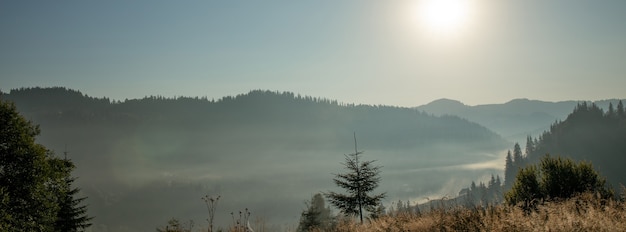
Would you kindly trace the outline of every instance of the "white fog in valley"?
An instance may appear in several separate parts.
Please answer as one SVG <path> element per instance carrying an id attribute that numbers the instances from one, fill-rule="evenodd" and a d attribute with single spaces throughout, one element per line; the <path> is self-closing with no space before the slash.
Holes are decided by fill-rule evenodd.
<path id="1" fill-rule="evenodd" d="M 508 190 L 516 177 L 512 172 L 527 160 L 537 162 L 544 153 L 564 154 L 578 160 L 592 160 L 614 186 L 626 182 L 621 170 L 623 143 L 623 104 L 626 82 L 626 0 L 587 1 L 567 0 L 537 1 L 450 0 L 342 1 L 251 1 L 245 0 L 211 1 L 109 0 L 103 1 L 0 1 L 0 101 L 12 103 L 23 117 L 41 127 L 37 141 L 59 157 L 68 157 L 77 167 L 72 173 L 93 225 L 87 231 L 98 232 L 155 231 L 174 218 L 187 225 L 193 220 L 193 231 L 207 231 L 208 211 L 202 196 L 220 196 L 215 215 L 216 227 L 228 229 L 240 212 L 250 211 L 251 224 L 273 231 L 294 231 L 308 202 L 316 193 L 343 192 L 333 181 L 335 174 L 344 172 L 345 155 L 355 152 L 355 137 L 363 160 L 375 160 L 380 167 L 380 185 L 373 193 L 386 193 L 383 203 L 389 210 L 399 201 L 424 206 L 438 199 L 453 199 L 465 191 L 467 198 L 487 205 L 486 192 L 499 204 L 504 187 L 488 188 L 481 184 L 503 180 L 507 162 Z M 517 142 L 520 146 L 515 163 L 504 159 Z M 577 109 L 581 118 L 559 125 Z M 468 188 L 473 182 L 481 188 L 471 197 Z"/>
<path id="2" fill-rule="evenodd" d="M 416 204 L 435 199 L 456 197 L 461 189 L 466 188 L 473 182 L 486 182 L 493 176 L 503 177 L 504 157 L 515 142 L 523 142 L 525 137 L 501 137 L 502 133 L 537 135 L 535 131 L 565 117 L 561 109 L 576 106 L 574 101 L 556 103 L 522 100 L 500 105 L 490 105 L 479 119 L 489 121 L 494 119 L 515 121 L 524 127 L 487 127 L 457 116 L 438 116 L 419 109 L 440 108 L 441 101 L 415 108 L 342 104 L 334 101 L 271 91 L 255 91 L 214 101 L 192 98 L 147 98 L 113 103 L 105 99 L 91 98 L 76 91 L 62 88 L 36 88 L 12 91 L 2 95 L 4 99 L 14 101 L 24 115 L 40 125 L 42 132 L 38 141 L 59 155 L 66 153 L 78 166 L 74 174 L 94 218 L 93 231 L 123 231 L 150 230 L 172 218 L 194 221 L 199 228 L 206 227 L 206 207 L 201 199 L 204 195 L 221 196 L 216 213 L 216 224 L 225 229 L 233 223 L 231 214 L 248 209 L 252 217 L 277 230 L 287 230 L 295 228 L 307 200 L 316 193 L 341 190 L 333 184 L 333 174 L 344 172 L 344 155 L 354 152 L 354 134 L 364 160 L 375 160 L 382 168 L 380 187 L 375 191 L 388 193 L 383 203 L 389 207 L 399 200 Z M 511 103 L 533 113 L 513 112 L 508 116 L 501 113 Z M 469 113 L 473 107 L 462 107 Z"/>

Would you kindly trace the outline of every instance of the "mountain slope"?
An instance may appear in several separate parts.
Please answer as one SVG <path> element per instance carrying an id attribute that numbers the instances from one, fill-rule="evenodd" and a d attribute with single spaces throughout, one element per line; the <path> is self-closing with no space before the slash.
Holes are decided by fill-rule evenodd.
<path id="1" fill-rule="evenodd" d="M 601 102 L 609 106 L 606 112 L 596 104 L 584 102 L 578 103 L 572 112 L 563 121 L 559 121 L 553 124 L 537 138 L 528 137 L 524 147 L 517 144 L 508 152 L 512 155 L 505 163 L 504 185 L 501 186 L 501 181 L 493 177 L 488 183 L 472 184 L 459 192 L 458 196 L 453 198 L 433 200 L 417 206 L 422 210 L 427 210 L 434 205 L 444 205 L 454 207 L 459 201 L 469 205 L 476 204 L 484 204 L 501 203 L 504 199 L 503 194 L 511 189 L 516 177 L 517 170 L 530 164 L 538 164 L 547 153 L 553 157 L 559 156 L 571 159 L 575 161 L 583 161 L 592 163 L 593 167 L 609 182 L 612 187 L 617 187 L 626 183 L 626 178 L 623 174 L 623 166 L 626 161 L 626 111 L 623 105 L 623 101 L 614 101 L 612 102 Z"/>
<path id="2" fill-rule="evenodd" d="M 216 217 L 217 222 L 227 226 L 229 219 L 228 214 L 247 207 L 276 224 L 291 223 L 293 215 L 299 215 L 302 200 L 310 198 L 310 194 L 334 188 L 330 174 L 340 170 L 344 155 L 354 151 L 352 133 L 356 131 L 360 150 L 366 151 L 364 159 L 376 159 L 384 166 L 382 188 L 392 199 L 405 199 L 440 189 L 449 184 L 452 177 L 462 175 L 454 181 L 470 181 L 491 171 L 461 168 L 466 164 L 491 161 L 499 151 L 509 146 L 508 142 L 481 125 L 453 116 L 432 116 L 411 108 L 342 104 L 331 100 L 267 91 L 255 91 L 214 101 L 200 98 L 177 98 L 149 97 L 116 102 L 105 99 L 88 97 L 78 91 L 61 88 L 30 88 L 16 90 L 3 94 L 2 99 L 14 101 L 21 113 L 41 126 L 42 134 L 38 141 L 58 153 L 66 150 L 77 165 L 78 184 L 87 194 L 91 212 L 96 216 L 94 224 L 117 231 L 130 230 L 140 231 L 151 230 L 171 217 L 188 218 L 201 222 L 204 208 L 198 197 L 208 194 L 221 194 L 223 212 Z"/>
<path id="3" fill-rule="evenodd" d="M 602 175 L 606 176 L 608 181 L 616 187 L 622 184 L 626 183 L 626 178 L 623 174 L 623 166 L 626 162 L 626 112 L 617 110 L 605 112 L 595 104 L 580 103 L 575 109 L 564 121 L 556 123 L 550 127 L 550 130 L 545 132 L 539 137 L 538 142 L 531 147 L 528 155 L 525 159 L 531 163 L 536 163 L 546 154 L 565 156 L 577 160 L 584 160 L 592 163 L 595 169 L 599 171 Z"/>

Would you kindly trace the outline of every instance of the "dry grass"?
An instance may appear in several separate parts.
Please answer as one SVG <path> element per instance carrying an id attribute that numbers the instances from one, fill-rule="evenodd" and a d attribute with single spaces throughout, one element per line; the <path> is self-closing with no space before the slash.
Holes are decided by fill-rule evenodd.
<path id="1" fill-rule="evenodd" d="M 486 208 L 476 208 L 472 209 L 462 208 L 443 210 L 438 210 L 420 215 L 410 214 L 403 214 L 383 217 L 363 224 L 359 224 L 352 221 L 345 221 L 340 223 L 334 231 L 343 232 L 361 231 L 365 232 L 374 231 L 402 232 L 407 231 L 626 231 L 626 208 L 623 202 L 599 199 L 590 193 L 562 202 L 548 202 L 539 206 L 536 212 L 526 213 L 518 207 L 500 205 Z"/>

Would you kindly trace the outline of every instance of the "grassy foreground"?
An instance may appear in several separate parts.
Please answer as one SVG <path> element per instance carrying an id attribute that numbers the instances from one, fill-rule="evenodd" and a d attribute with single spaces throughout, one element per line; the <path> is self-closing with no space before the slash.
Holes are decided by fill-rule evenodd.
<path id="1" fill-rule="evenodd" d="M 479 208 L 469 209 L 465 208 L 441 209 L 419 215 L 407 213 L 387 216 L 361 224 L 351 221 L 340 222 L 335 231 L 361 231 L 365 232 L 372 231 L 387 231 L 392 232 L 399 231 L 626 231 L 626 208 L 623 202 L 599 199 L 592 194 L 586 194 L 561 202 L 547 202 L 539 206 L 535 212 L 526 213 L 519 207 L 501 205 L 485 208 Z"/>

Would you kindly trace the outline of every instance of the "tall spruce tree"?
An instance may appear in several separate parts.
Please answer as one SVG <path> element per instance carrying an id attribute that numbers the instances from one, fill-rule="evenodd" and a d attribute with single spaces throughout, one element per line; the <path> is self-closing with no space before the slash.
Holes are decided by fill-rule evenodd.
<path id="1" fill-rule="evenodd" d="M 384 193 L 373 195 L 369 194 L 378 187 L 380 180 L 380 170 L 381 166 L 373 166 L 375 160 L 367 161 L 360 161 L 359 158 L 363 152 L 357 149 L 356 133 L 354 135 L 355 149 L 355 153 L 344 156 L 346 161 L 344 164 L 348 172 L 334 175 L 337 176 L 333 179 L 336 185 L 346 190 L 347 194 L 333 192 L 325 193 L 331 204 L 340 209 L 341 212 L 347 215 L 351 215 L 358 216 L 362 224 L 363 221 L 363 209 L 371 213 L 375 213 L 377 207 L 386 194 Z"/>
<path id="2" fill-rule="evenodd" d="M 513 151 L 513 159 L 515 166 L 517 166 L 519 168 L 523 167 L 523 156 L 520 145 L 517 143 L 515 143 Z"/>
<path id="3" fill-rule="evenodd" d="M 505 162 L 504 187 L 504 188 L 507 192 L 512 186 L 515 179 L 515 176 L 517 172 L 517 168 L 515 168 L 513 158 L 510 150 L 508 150 Z"/>
<path id="4" fill-rule="evenodd" d="M 54 227 L 56 231 L 64 231 L 71 232 L 83 230 L 91 226 L 90 220 L 93 218 L 87 215 L 87 206 L 81 204 L 87 197 L 75 197 L 80 191 L 80 189 L 71 187 L 76 178 L 72 178 L 69 173 L 65 176 L 62 188 L 64 194 L 58 199 L 59 209 Z M 68 172 L 75 168 L 74 164 L 69 160 L 67 158 L 67 152 L 65 152 L 65 157 L 63 160 L 63 164 Z"/>

